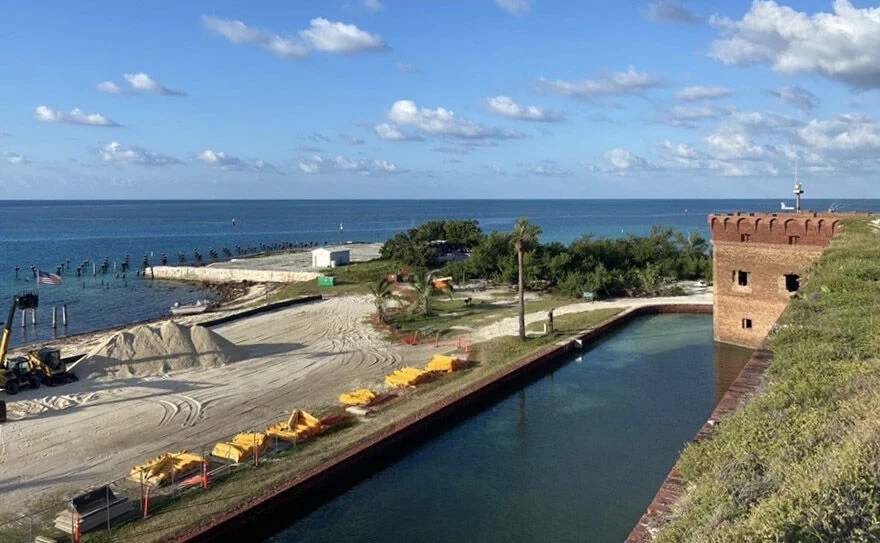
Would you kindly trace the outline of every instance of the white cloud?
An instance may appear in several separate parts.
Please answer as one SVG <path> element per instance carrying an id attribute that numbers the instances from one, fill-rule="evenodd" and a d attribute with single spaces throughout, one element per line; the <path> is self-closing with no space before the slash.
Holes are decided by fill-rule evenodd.
<path id="1" fill-rule="evenodd" d="M 221 170 L 230 171 L 259 171 L 277 173 L 280 171 L 273 165 L 261 160 L 249 161 L 233 156 L 227 154 L 221 151 L 215 151 L 211 149 L 206 149 L 197 155 L 197 159 L 207 165 Z"/>
<path id="2" fill-rule="evenodd" d="M 710 22 L 721 31 L 721 38 L 712 43 L 712 56 L 726 64 L 739 65 L 767 63 L 776 71 L 784 74 L 813 73 L 844 82 L 851 87 L 859 89 L 880 88 L 880 8 L 856 9 L 848 0 L 836 0 L 833 5 L 834 13 L 818 13 L 811 15 L 768 1 L 756 0 L 741 21 L 735 21 L 722 17 L 713 17 Z"/>
<path id="3" fill-rule="evenodd" d="M 528 166 L 525 170 L 527 174 L 548 177 L 565 177 L 574 174 L 571 170 L 560 167 L 552 162 L 546 161 L 539 164 Z"/>
<path id="4" fill-rule="evenodd" d="M 377 125 L 373 126 L 373 131 L 380 139 L 388 141 L 422 141 L 424 138 L 416 134 L 405 133 L 397 127 L 387 123 L 382 123 Z"/>
<path id="5" fill-rule="evenodd" d="M 257 28 L 247 26 L 241 21 L 224 19 L 211 15 L 201 15 L 202 26 L 213 34 L 223 37 L 236 44 L 249 44 L 256 45 L 281 58 L 295 60 L 307 57 L 312 50 L 331 53 L 354 54 L 363 52 L 382 51 L 390 49 L 378 35 L 366 32 L 351 24 L 330 21 L 324 18 L 311 19 L 309 28 L 298 32 L 295 36 L 283 36 Z"/>
<path id="6" fill-rule="evenodd" d="M 387 115 L 390 120 L 399 125 L 405 125 L 412 126 L 424 133 L 439 136 L 451 137 L 462 140 L 481 140 L 519 138 L 522 134 L 514 130 L 504 129 L 497 127 L 482 125 L 473 122 L 456 116 L 453 111 L 439 107 L 435 109 L 420 107 L 414 102 L 409 100 L 399 100 L 393 104 Z"/>
<path id="7" fill-rule="evenodd" d="M 689 101 L 716 99 L 728 97 L 734 94 L 734 90 L 724 87 L 700 86 L 691 86 L 678 91 L 675 95 L 676 98 Z"/>
<path id="8" fill-rule="evenodd" d="M 20 165 L 29 164 L 30 162 L 25 156 L 17 153 L 9 152 L 4 152 L 0 154 L 9 164 L 16 165 Z"/>
<path id="9" fill-rule="evenodd" d="M 364 52 L 388 50 L 388 45 L 377 35 L 363 31 L 353 24 L 346 24 L 339 22 L 333 22 L 323 18 L 315 18 L 310 21 L 310 28 L 299 33 L 313 50 L 335 53 L 354 54 Z"/>
<path id="10" fill-rule="evenodd" d="M 132 92 L 127 89 L 123 89 L 115 83 L 111 81 L 104 81 L 96 84 L 96 90 L 100 92 L 112 94 L 129 94 Z"/>
<path id="11" fill-rule="evenodd" d="M 499 7 L 505 11 L 513 15 L 518 16 L 528 13 L 531 9 L 531 0 L 494 0 Z"/>
<path id="12" fill-rule="evenodd" d="M 202 15 L 201 20 L 204 28 L 213 34 L 223 37 L 236 44 L 250 44 L 257 45 L 267 51 L 281 58 L 295 60 L 309 56 L 309 48 L 299 37 L 283 37 L 273 33 L 259 29 L 249 27 L 240 21 L 223 19 L 212 15 Z"/>
<path id="13" fill-rule="evenodd" d="M 848 114 L 850 115 L 841 115 L 832 120 L 820 121 L 815 119 L 799 130 L 798 135 L 805 144 L 817 150 L 860 151 L 871 151 L 875 153 L 880 149 L 880 122 L 870 116 Z"/>
<path id="14" fill-rule="evenodd" d="M 405 172 L 394 164 L 385 160 L 369 159 L 350 159 L 340 155 L 335 157 L 324 157 L 320 155 L 314 155 L 299 161 L 298 167 L 301 172 L 308 174 L 331 173 L 355 173 L 361 175 L 385 175 Z"/>
<path id="15" fill-rule="evenodd" d="M 697 24 L 702 22 L 703 18 L 696 15 L 680 4 L 676 2 L 665 0 L 660 0 L 653 3 L 643 10 L 643 15 L 649 19 L 661 22 L 668 22 L 686 24 Z"/>
<path id="16" fill-rule="evenodd" d="M 386 9 L 384 5 L 382 4 L 380 0 L 364 0 L 363 4 L 365 8 L 369 10 L 374 12 L 378 12 L 382 11 Z"/>
<path id="17" fill-rule="evenodd" d="M 132 74 L 124 74 L 124 77 L 134 89 L 170 96 L 187 96 L 183 92 L 165 87 L 145 73 L 140 72 Z"/>
<path id="18" fill-rule="evenodd" d="M 69 113 L 51 109 L 45 106 L 39 105 L 35 111 L 35 117 L 38 121 L 48 123 L 58 123 L 108 127 L 117 127 L 122 126 L 117 123 L 99 114 L 88 114 L 77 108 L 72 109 Z"/>
<path id="19" fill-rule="evenodd" d="M 561 95 L 576 98 L 584 98 L 593 96 L 637 94 L 663 84 L 662 80 L 645 72 L 638 72 L 631 66 L 627 71 L 611 73 L 594 80 L 573 81 L 551 80 L 542 77 L 540 81 L 551 91 Z"/>
<path id="20" fill-rule="evenodd" d="M 400 62 L 396 62 L 395 66 L 398 71 L 402 73 L 416 74 L 420 74 L 421 70 L 417 67 L 411 64 Z"/>
<path id="21" fill-rule="evenodd" d="M 819 105 L 819 99 L 811 92 L 799 86 L 783 87 L 778 90 L 768 92 L 776 97 L 783 103 L 795 107 L 805 113 L 809 113 L 816 109 Z"/>
<path id="22" fill-rule="evenodd" d="M 604 153 L 603 157 L 610 167 L 611 171 L 626 172 L 656 169 L 656 166 L 646 159 L 622 148 L 615 148 Z"/>
<path id="23" fill-rule="evenodd" d="M 341 134 L 340 136 L 343 140 L 352 145 L 362 145 L 364 142 L 364 140 L 355 136 Z"/>
<path id="24" fill-rule="evenodd" d="M 101 158 L 105 162 L 115 162 L 148 166 L 165 166 L 169 165 L 182 164 L 182 162 L 174 157 L 146 150 L 137 146 L 127 145 L 113 141 L 103 146 L 100 151 Z"/>
<path id="25" fill-rule="evenodd" d="M 543 122 L 555 122 L 563 120 L 562 115 L 558 112 L 542 108 L 538 106 L 524 106 L 517 103 L 511 98 L 507 96 L 497 96 L 487 99 L 487 108 L 489 112 L 505 116 L 509 118 L 521 120 Z"/>
<path id="26" fill-rule="evenodd" d="M 714 118 L 718 116 L 718 112 L 715 108 L 707 106 L 689 106 L 675 105 L 668 110 L 662 113 L 665 121 L 673 126 L 678 126 L 688 128 L 695 128 L 698 121 Z"/>

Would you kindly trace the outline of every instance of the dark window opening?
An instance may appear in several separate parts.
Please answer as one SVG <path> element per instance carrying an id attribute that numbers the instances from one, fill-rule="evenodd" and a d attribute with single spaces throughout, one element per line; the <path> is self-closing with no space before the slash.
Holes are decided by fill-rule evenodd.
<path id="1" fill-rule="evenodd" d="M 785 285 L 786 291 L 791 292 L 798 292 L 800 285 L 800 277 L 796 274 L 784 274 L 785 281 Z"/>
<path id="2" fill-rule="evenodd" d="M 737 282 L 739 286 L 748 286 L 749 282 L 749 273 L 744 271 L 737 271 Z"/>
<path id="3" fill-rule="evenodd" d="M 741 234 L 741 242 L 749 242 L 751 238 L 750 234 Z"/>
<path id="4" fill-rule="evenodd" d="M 793 245 L 795 245 L 799 244 L 799 236 L 789 236 L 788 240 L 788 244 Z"/>
<path id="5" fill-rule="evenodd" d="M 752 327 L 752 320 L 747 318 L 742 320 L 742 328 L 745 329 L 751 329 Z"/>

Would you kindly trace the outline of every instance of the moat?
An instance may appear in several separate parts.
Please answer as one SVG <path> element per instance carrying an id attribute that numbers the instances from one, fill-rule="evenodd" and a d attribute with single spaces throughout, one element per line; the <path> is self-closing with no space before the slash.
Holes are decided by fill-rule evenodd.
<path id="1" fill-rule="evenodd" d="M 325 541 L 622 541 L 644 511 L 686 441 L 691 440 L 748 359 L 752 351 L 713 342 L 711 315 L 661 315 L 639 318 L 476 415 L 432 439 L 271 538 L 270 542 Z"/>

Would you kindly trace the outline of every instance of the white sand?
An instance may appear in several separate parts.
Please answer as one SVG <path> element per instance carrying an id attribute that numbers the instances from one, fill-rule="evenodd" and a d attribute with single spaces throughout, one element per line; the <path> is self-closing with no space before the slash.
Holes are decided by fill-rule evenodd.
<path id="1" fill-rule="evenodd" d="M 88 379 L 54 388 L 21 391 L 8 406 L 10 422 L 0 425 L 0 497 L 0 514 L 19 512 L 22 503 L 47 495 L 71 495 L 89 485 L 120 478 L 133 466 L 166 451 L 187 448 L 197 451 L 237 432 L 287 417 L 294 407 L 310 409 L 336 403 L 337 394 L 381 382 L 384 375 L 405 364 L 426 364 L 433 349 L 394 347 L 364 322 L 374 308 L 368 296 L 329 299 L 258 316 L 215 328 L 219 334 L 240 346 L 250 358 L 221 367 L 188 369 L 155 376 L 123 378 L 120 374 L 111 381 Z"/>
<path id="2" fill-rule="evenodd" d="M 188 448 L 197 452 L 241 430 L 260 429 L 260 424 L 285 419 L 294 407 L 310 409 L 336 404 L 337 394 L 381 383 L 383 376 L 405 365 L 424 365 L 435 351 L 432 345 L 413 347 L 392 346 L 365 322 L 374 307 L 369 296 L 334 298 L 245 319 L 214 330 L 243 349 L 250 358 L 220 367 L 197 368 L 151 376 L 124 378 L 122 374 L 112 375 L 113 381 L 87 379 L 52 389 L 22 390 L 8 406 L 10 422 L 0 425 L 0 497 L 0 515 L 21 512 L 29 501 L 48 496 L 69 496 L 91 485 L 122 477 L 133 466 L 166 451 Z M 667 299 L 646 299 L 574 304 L 557 309 L 555 315 L 607 307 L 628 307 L 653 303 L 711 303 L 711 292 Z M 474 332 L 474 341 L 499 334 L 516 334 L 516 319 L 507 319 Z M 529 322 L 546 318 L 546 311 L 527 316 Z"/>
<path id="3" fill-rule="evenodd" d="M 202 326 L 184 326 L 170 320 L 157 325 L 141 325 L 114 334 L 73 367 L 80 379 L 85 377 L 107 381 L 118 379 L 158 375 L 186 369 L 218 367 L 246 358 L 245 352 L 218 334 Z"/>

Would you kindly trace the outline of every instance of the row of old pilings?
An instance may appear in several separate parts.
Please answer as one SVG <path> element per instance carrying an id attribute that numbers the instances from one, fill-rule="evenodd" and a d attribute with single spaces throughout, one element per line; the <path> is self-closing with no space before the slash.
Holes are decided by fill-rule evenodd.
<path id="1" fill-rule="evenodd" d="M 245 246 L 237 245 L 231 248 L 223 246 L 219 251 L 212 248 L 208 249 L 206 256 L 197 249 L 193 249 L 192 262 L 201 263 L 206 261 L 215 262 L 224 259 L 229 259 L 235 256 L 244 256 L 306 248 L 318 247 L 319 243 L 314 241 L 304 242 L 286 242 L 263 243 Z M 121 262 L 111 261 L 110 256 L 105 256 L 101 262 L 94 262 L 87 259 L 82 261 L 74 268 L 69 258 L 55 267 L 55 273 L 60 276 L 71 274 L 78 277 L 105 275 L 112 272 L 117 278 L 125 278 L 125 274 L 131 271 L 131 254 L 125 254 Z M 145 269 L 151 266 L 151 255 L 143 255 L 140 268 Z M 183 252 L 177 252 L 177 263 L 182 265 L 188 262 L 187 255 Z M 160 253 L 159 262 L 163 265 L 168 265 L 169 261 L 168 253 Z M 37 266 L 32 265 L 28 268 L 33 279 L 37 278 L 38 270 Z M 14 268 L 15 279 L 21 279 L 22 268 L 16 264 Z M 141 270 L 135 270 L 137 276 L 143 275 Z M 329 243 L 324 241 L 324 246 Z"/>

